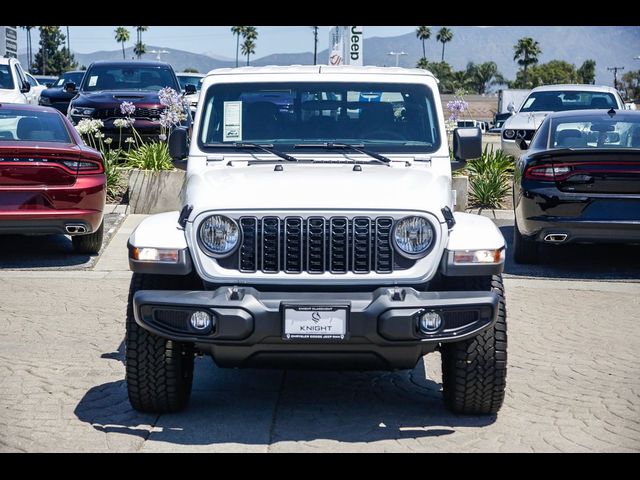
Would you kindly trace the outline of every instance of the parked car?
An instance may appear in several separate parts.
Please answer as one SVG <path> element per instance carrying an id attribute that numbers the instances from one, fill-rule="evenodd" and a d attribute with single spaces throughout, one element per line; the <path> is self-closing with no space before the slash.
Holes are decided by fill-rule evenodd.
<path id="1" fill-rule="evenodd" d="M 640 243 L 640 112 L 610 109 L 561 112 L 547 115 L 528 147 L 523 139 L 518 142 L 523 153 L 517 161 L 513 192 L 515 213 L 514 244 L 514 260 L 518 263 L 536 263 L 540 258 L 539 243 L 554 244 L 605 242 Z"/>
<path id="2" fill-rule="evenodd" d="M 58 79 L 60 77 L 45 75 L 34 75 L 34 77 L 39 83 L 39 84 L 47 86 L 45 87 L 47 88 L 52 88 L 55 83 Z"/>
<path id="3" fill-rule="evenodd" d="M 104 227 L 103 216 L 106 199 L 106 180 L 101 153 L 87 147 L 67 119 L 58 110 L 40 106 L 9 104 L 2 103 L 0 107 L 0 234 L 71 234 L 74 249 L 79 253 L 93 254 L 98 252 L 102 243 Z"/>
<path id="4" fill-rule="evenodd" d="M 126 322 L 126 377 L 129 399 L 136 410 L 160 413 L 184 409 L 191 391 L 195 354 L 210 354 L 220 367 L 303 367 L 353 369 L 412 369 L 426 353 L 440 349 L 443 363 L 443 392 L 446 405 L 455 413 L 496 414 L 503 402 L 506 378 L 506 314 L 502 276 L 505 240 L 489 217 L 454 212 L 451 170 L 482 154 L 480 129 L 458 128 L 453 131 L 454 161 L 452 165 L 436 78 L 425 70 L 373 67 L 286 66 L 215 69 L 205 78 L 190 145 L 187 128 L 176 128 L 168 140 L 173 160 L 189 157 L 182 210 L 152 215 L 142 221 L 129 238 L 129 257 L 132 276 Z M 365 92 L 380 92 L 380 102 L 361 99 Z"/>
<path id="5" fill-rule="evenodd" d="M 25 76 L 30 85 L 30 91 L 31 97 L 29 103 L 34 105 L 38 105 L 41 93 L 47 88 L 45 85 L 41 85 L 36 79 L 35 77 L 30 74 L 25 72 Z"/>
<path id="6" fill-rule="evenodd" d="M 133 103 L 136 111 L 130 116 L 135 119 L 135 128 L 143 140 L 157 140 L 161 132 L 160 115 L 165 107 L 160 103 L 159 92 L 163 87 L 169 87 L 178 92 L 182 91 L 180 85 L 170 64 L 156 61 L 99 61 L 91 64 L 80 85 L 67 84 L 67 89 L 76 93 L 69 106 L 68 117 L 74 125 L 84 118 L 101 119 L 105 125 L 102 131 L 107 138 L 118 139 L 128 133 L 128 128 L 121 130 L 113 124 L 115 120 L 126 116 L 119 108 L 124 101 Z M 190 110 L 184 109 L 188 119 L 181 123 L 186 126 L 191 124 Z"/>
<path id="7" fill-rule="evenodd" d="M 182 72 L 176 74 L 182 90 L 185 94 L 185 98 L 189 105 L 192 116 L 195 116 L 196 111 L 203 80 L 205 76 L 205 74 Z"/>
<path id="8" fill-rule="evenodd" d="M 65 90 L 65 85 L 69 83 L 80 83 L 84 75 L 85 71 L 70 71 L 61 75 L 56 81 L 53 86 L 42 91 L 40 95 L 39 104 L 43 106 L 53 107 L 66 115 L 70 101 L 77 93 Z"/>
<path id="9" fill-rule="evenodd" d="M 14 58 L 0 58 L 0 103 L 7 103 L 26 104 L 31 103 L 32 98 L 31 87 L 19 62 Z"/>
<path id="10" fill-rule="evenodd" d="M 515 157 L 521 153 L 516 144 L 516 140 L 522 138 L 529 142 L 544 119 L 551 112 L 572 110 L 596 109 L 624 109 L 624 103 L 616 89 L 606 86 L 584 85 L 548 85 L 534 88 L 524 101 L 515 115 L 509 117 L 503 125 L 501 136 L 501 148 L 507 154 Z"/>

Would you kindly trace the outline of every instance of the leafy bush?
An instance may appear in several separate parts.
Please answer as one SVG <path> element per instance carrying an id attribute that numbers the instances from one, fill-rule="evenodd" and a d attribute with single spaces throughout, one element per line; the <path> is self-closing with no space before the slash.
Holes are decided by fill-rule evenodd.
<path id="1" fill-rule="evenodd" d="M 117 194 L 117 190 L 119 186 L 121 176 L 121 172 L 117 169 L 120 153 L 120 151 L 116 150 L 107 150 L 103 152 L 104 162 L 104 168 L 107 181 L 107 194 L 110 198 L 114 198 Z"/>
<path id="2" fill-rule="evenodd" d="M 140 145 L 138 148 L 125 153 L 126 165 L 127 167 L 145 170 L 161 171 L 162 170 L 172 170 L 173 166 L 168 147 L 167 142 L 154 142 Z"/>
<path id="3" fill-rule="evenodd" d="M 489 152 L 486 145 L 485 147 L 482 156 L 478 159 L 467 162 L 466 170 L 469 175 L 469 182 L 470 188 L 469 197 L 473 206 L 484 208 L 501 208 L 504 197 L 510 192 L 509 176 L 513 171 L 514 166 L 512 160 L 500 150 L 493 152 L 493 146 Z"/>

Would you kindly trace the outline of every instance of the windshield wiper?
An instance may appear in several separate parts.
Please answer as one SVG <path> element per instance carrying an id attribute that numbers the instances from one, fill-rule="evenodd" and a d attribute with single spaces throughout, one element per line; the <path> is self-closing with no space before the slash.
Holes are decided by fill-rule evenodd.
<path id="1" fill-rule="evenodd" d="M 206 147 L 217 148 L 235 148 L 258 149 L 275 155 L 287 161 L 296 162 L 299 160 L 292 156 L 285 153 L 279 151 L 274 148 L 273 144 L 258 144 L 250 143 L 236 142 L 234 143 L 208 144 L 203 145 Z"/>
<path id="2" fill-rule="evenodd" d="M 294 145 L 294 148 L 316 148 L 339 149 L 350 149 L 355 151 L 366 155 L 373 158 L 383 164 L 390 166 L 391 160 L 387 157 L 380 154 L 363 148 L 365 146 L 362 144 L 336 143 L 326 142 L 325 143 L 315 144 L 298 144 Z"/>

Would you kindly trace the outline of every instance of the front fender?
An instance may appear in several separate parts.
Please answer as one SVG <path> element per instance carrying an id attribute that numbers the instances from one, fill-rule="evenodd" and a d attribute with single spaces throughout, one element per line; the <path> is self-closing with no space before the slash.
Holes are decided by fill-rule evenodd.
<path id="1" fill-rule="evenodd" d="M 191 272 L 193 267 L 184 232 L 178 223 L 179 211 L 173 211 L 149 216 L 140 223 L 130 236 L 128 241 L 129 259 L 129 265 L 131 270 L 138 273 L 185 275 Z M 162 259 L 154 260 L 142 260 L 134 258 L 136 249 L 156 249 L 162 252 L 176 252 L 175 259 L 170 261 Z"/>

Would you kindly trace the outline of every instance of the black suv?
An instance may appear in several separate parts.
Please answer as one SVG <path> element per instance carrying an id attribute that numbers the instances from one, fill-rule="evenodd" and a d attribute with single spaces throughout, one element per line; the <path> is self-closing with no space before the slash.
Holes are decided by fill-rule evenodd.
<path id="1" fill-rule="evenodd" d="M 123 102 L 129 102 L 135 105 L 135 111 L 131 116 L 135 121 L 134 127 L 144 140 L 157 140 L 161 130 L 159 119 L 164 106 L 160 102 L 158 91 L 165 87 L 172 87 L 177 93 L 181 91 L 180 85 L 173 69 L 169 63 L 150 61 L 97 61 L 90 65 L 79 88 L 72 81 L 64 87 L 69 91 L 76 91 L 77 95 L 72 99 L 67 115 L 74 125 L 84 118 L 99 119 L 105 124 L 102 131 L 107 138 L 118 139 L 121 133 L 119 128 L 113 124 L 116 119 L 128 116 L 121 111 L 120 107 Z M 184 112 L 188 117 L 182 124 L 190 127 L 192 119 L 188 107 Z M 123 129 L 122 136 L 128 134 Z"/>
<path id="2" fill-rule="evenodd" d="M 52 86 L 42 91 L 39 100 L 39 104 L 43 106 L 53 107 L 60 111 L 65 115 L 67 114 L 68 107 L 71 100 L 76 94 L 78 92 L 72 91 L 68 91 L 65 87 L 68 83 L 80 84 L 84 75 L 85 71 L 70 71 L 62 74 L 55 82 Z"/>

